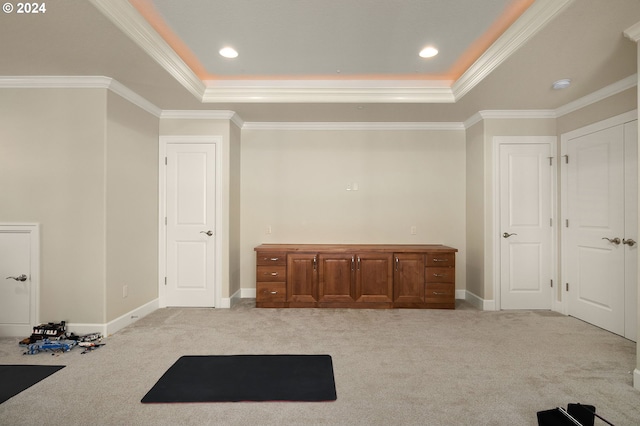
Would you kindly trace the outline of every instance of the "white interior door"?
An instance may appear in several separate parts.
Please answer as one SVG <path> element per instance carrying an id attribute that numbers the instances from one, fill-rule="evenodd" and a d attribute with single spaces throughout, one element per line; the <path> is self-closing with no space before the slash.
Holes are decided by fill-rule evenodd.
<path id="1" fill-rule="evenodd" d="M 168 143 L 166 149 L 166 290 L 166 306 L 212 307 L 215 305 L 215 225 L 216 176 L 215 143 Z"/>
<path id="2" fill-rule="evenodd" d="M 500 309 L 551 309 L 552 305 L 552 227 L 552 184 L 551 145 L 547 143 L 525 143 L 511 144 L 505 143 L 499 145 L 499 163 L 500 255 Z"/>
<path id="3" fill-rule="evenodd" d="M 637 318 L 638 258 L 638 184 L 638 120 L 624 124 L 625 187 L 625 235 L 623 240 L 625 255 L 625 337 L 634 341 L 637 341 Z"/>
<path id="4" fill-rule="evenodd" d="M 567 140 L 565 149 L 569 159 L 566 165 L 567 192 L 566 235 L 566 286 L 569 314 L 615 333 L 624 335 L 625 321 L 625 246 L 621 241 L 625 237 L 624 184 L 624 126 L 618 125 Z"/>
<path id="5" fill-rule="evenodd" d="M 33 235 L 33 226 L 0 226 L 0 336 L 23 336 L 30 335 L 38 317 L 37 289 L 37 246 L 38 242 L 37 235 Z"/>

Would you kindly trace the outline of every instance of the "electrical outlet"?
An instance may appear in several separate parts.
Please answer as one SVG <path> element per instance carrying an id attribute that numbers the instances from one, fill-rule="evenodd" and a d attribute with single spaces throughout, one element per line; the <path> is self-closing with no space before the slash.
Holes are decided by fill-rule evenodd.
<path id="1" fill-rule="evenodd" d="M 266 234 L 272 234 L 272 229 L 271 225 L 268 225 L 266 229 Z"/>
<path id="2" fill-rule="evenodd" d="M 122 288 L 122 296 L 123 298 L 127 298 L 128 296 L 128 285 L 124 284 Z"/>
<path id="3" fill-rule="evenodd" d="M 417 227 L 415 226 L 411 226 L 410 229 L 410 234 L 412 235 L 416 235 L 417 233 Z"/>

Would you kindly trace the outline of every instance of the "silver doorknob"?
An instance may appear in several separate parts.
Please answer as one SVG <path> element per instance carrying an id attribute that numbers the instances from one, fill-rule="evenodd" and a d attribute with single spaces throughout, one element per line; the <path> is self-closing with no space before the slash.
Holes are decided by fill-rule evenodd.
<path id="1" fill-rule="evenodd" d="M 510 233 L 504 232 L 502 236 L 504 237 L 502 238 L 508 238 L 514 235 L 517 235 L 517 233 Z"/>
<path id="2" fill-rule="evenodd" d="M 203 233 L 209 236 L 212 236 L 213 234 L 214 233 L 210 230 L 206 231 L 200 231 L 200 233 Z"/>
<path id="3" fill-rule="evenodd" d="M 6 279 L 13 279 L 17 281 L 23 282 L 27 280 L 27 275 L 23 274 L 17 277 L 6 277 Z"/>
<path id="4" fill-rule="evenodd" d="M 637 242 L 632 239 L 623 239 L 622 242 L 624 244 L 626 244 L 630 246 L 631 247 L 635 245 L 636 243 Z"/>
<path id="5" fill-rule="evenodd" d="M 621 241 L 619 237 L 611 238 L 604 237 L 601 239 L 607 240 L 611 243 L 618 245 L 619 245 Z"/>

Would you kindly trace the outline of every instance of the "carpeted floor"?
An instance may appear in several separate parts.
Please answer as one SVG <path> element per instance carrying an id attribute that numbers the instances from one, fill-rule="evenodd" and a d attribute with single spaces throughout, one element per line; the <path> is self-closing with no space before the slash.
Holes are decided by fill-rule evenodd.
<path id="1" fill-rule="evenodd" d="M 231 309 L 160 309 L 110 337 L 102 348 L 82 356 L 77 349 L 67 354 L 23 356 L 16 339 L 0 339 L 0 363 L 64 364 L 68 367 L 0 405 L 0 425 L 64 424 L 141 425 L 536 425 L 536 412 L 574 402 L 595 405 L 599 413 L 618 426 L 640 424 L 640 392 L 632 388 L 632 372 L 635 366 L 635 343 L 575 319 L 546 311 L 479 312 L 462 301 L 455 310 L 254 309 L 252 300 L 246 300 Z M 139 401 L 161 376 L 181 355 L 286 354 L 331 354 L 338 400 L 324 403 L 268 402 L 165 404 L 143 404 Z"/>

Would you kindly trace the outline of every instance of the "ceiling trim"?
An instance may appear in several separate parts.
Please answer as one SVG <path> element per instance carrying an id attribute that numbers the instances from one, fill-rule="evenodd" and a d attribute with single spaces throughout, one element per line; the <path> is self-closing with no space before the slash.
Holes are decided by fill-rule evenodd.
<path id="1" fill-rule="evenodd" d="M 65 89 L 107 89 L 118 95 L 151 114 L 157 117 L 161 116 L 162 110 L 158 107 L 122 84 L 116 80 L 105 76 L 0 76 L 0 88 L 48 89 L 56 88 Z"/>
<path id="2" fill-rule="evenodd" d="M 637 73 L 630 76 L 578 99 L 555 109 L 556 117 L 559 117 L 575 111 L 590 105 L 614 95 L 637 86 L 638 82 L 638 77 Z"/>
<path id="3" fill-rule="evenodd" d="M 249 83 L 245 86 L 225 86 L 224 81 L 214 87 L 207 87 L 202 98 L 203 103 L 252 103 L 256 102 L 279 103 L 418 103 L 453 103 L 455 98 L 450 87 L 427 87 L 415 85 L 407 85 L 395 87 L 387 82 L 376 81 L 365 87 L 336 85 L 336 81 L 327 81 L 322 84 L 306 86 L 306 82 L 300 83 L 296 86 L 276 84 L 271 86 L 267 86 L 260 82 Z"/>
<path id="4" fill-rule="evenodd" d="M 239 127 L 242 128 L 245 123 L 236 112 L 228 110 L 163 110 L 160 118 L 165 119 L 181 119 L 216 120 L 230 120 Z"/>
<path id="5" fill-rule="evenodd" d="M 640 22 L 638 22 L 623 32 L 624 35 L 631 40 L 635 42 L 636 42 L 640 41 Z"/>
<path id="6" fill-rule="evenodd" d="M 485 52 L 471 66 L 451 87 L 456 100 L 460 99 L 478 84 L 524 44 L 535 35 L 550 21 L 556 16 L 574 0 L 536 0 Z"/>
<path id="7" fill-rule="evenodd" d="M 384 130 L 424 130 L 435 131 L 433 130 L 451 131 L 464 130 L 463 123 L 457 122 L 245 122 L 242 130 L 334 130 L 338 131 L 359 130 L 373 130 L 377 131 Z"/>
<path id="8" fill-rule="evenodd" d="M 197 98 L 201 99 L 205 89 L 205 85 L 159 34 L 146 22 L 132 5 L 126 0 L 89 0 L 98 10 L 144 50 L 148 54 L 164 69 Z"/>
<path id="9" fill-rule="evenodd" d="M 262 102 L 285 103 L 357 103 L 361 102 L 388 103 L 452 103 L 461 98 L 534 35 L 573 0 L 536 0 L 509 29 L 455 82 L 430 81 L 404 82 L 400 85 L 393 81 L 381 80 L 364 81 L 360 80 L 328 80 L 314 87 L 313 82 L 289 80 L 284 85 L 271 81 L 252 80 L 246 81 L 229 80 L 201 81 L 179 56 L 127 0 L 90 0 L 92 4 L 154 59 L 161 66 L 203 103 L 219 103 L 234 102 L 245 103 Z"/>

